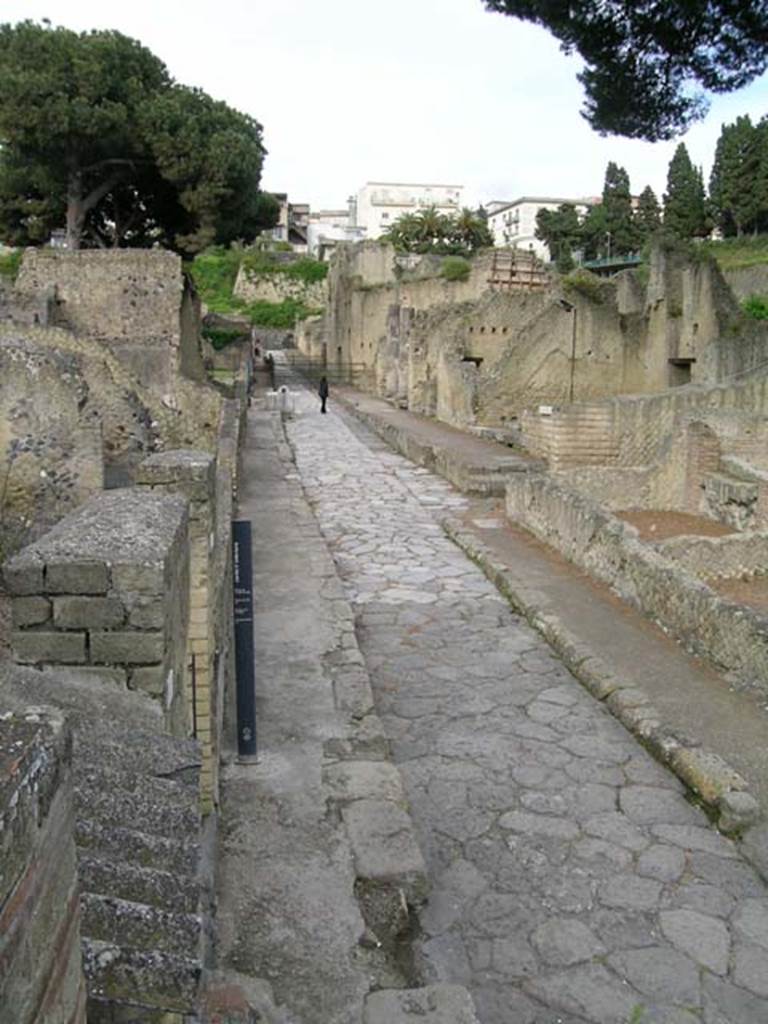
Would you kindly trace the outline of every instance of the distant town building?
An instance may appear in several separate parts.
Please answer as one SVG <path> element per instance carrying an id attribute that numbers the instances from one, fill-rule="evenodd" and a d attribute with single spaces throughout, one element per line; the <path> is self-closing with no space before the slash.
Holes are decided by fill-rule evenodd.
<path id="1" fill-rule="evenodd" d="M 575 207 L 580 216 L 584 216 L 592 206 L 601 201 L 596 198 L 522 197 L 511 202 L 491 201 L 485 207 L 488 214 L 488 224 L 494 239 L 494 246 L 517 248 L 531 251 L 541 259 L 550 260 L 550 255 L 547 245 L 535 237 L 537 213 L 542 209 L 556 210 L 561 205 L 567 203 Z"/>
<path id="2" fill-rule="evenodd" d="M 354 199 L 350 199 L 347 208 L 332 210 L 320 210 L 309 214 L 307 241 L 309 255 L 326 261 L 338 244 L 344 242 L 353 242 L 361 240 L 365 237 L 364 229 L 350 223 L 350 213 L 354 206 Z"/>
<path id="3" fill-rule="evenodd" d="M 296 252 L 307 253 L 307 236 L 310 206 L 305 203 L 289 203 L 287 193 L 271 193 L 280 204 L 280 211 L 278 224 L 264 235 L 275 240 L 289 243 Z"/>
<path id="4" fill-rule="evenodd" d="M 352 224 L 364 229 L 366 239 L 380 238 L 402 214 L 418 212 L 422 208 L 434 207 L 442 214 L 458 214 L 463 204 L 464 186 L 420 183 L 368 182 L 357 192 Z"/>

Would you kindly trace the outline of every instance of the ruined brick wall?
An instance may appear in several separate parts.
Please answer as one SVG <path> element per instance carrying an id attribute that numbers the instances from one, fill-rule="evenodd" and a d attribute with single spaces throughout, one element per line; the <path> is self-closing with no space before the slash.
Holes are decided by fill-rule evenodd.
<path id="1" fill-rule="evenodd" d="M 567 559 L 609 585 L 619 595 L 678 639 L 687 649 L 710 660 L 719 669 L 731 672 L 742 684 L 768 697 L 768 618 L 746 607 L 721 598 L 709 587 L 651 545 L 639 542 L 637 531 L 585 497 L 545 474 L 514 474 L 507 483 L 506 508 L 509 518 L 561 552 Z"/>
<path id="2" fill-rule="evenodd" d="M 37 708 L 24 712 L 4 714 L 0 720 L 0 1021 L 16 1024 L 85 1024 L 85 993 L 80 944 L 80 916 L 75 858 L 71 736 L 59 713 L 50 708 Z"/>
<path id="3" fill-rule="evenodd" d="M 185 697 L 187 626 L 189 619 L 189 568 L 188 519 L 186 502 L 182 497 L 154 495 L 134 488 L 101 493 L 59 522 L 52 530 L 14 556 L 3 568 L 3 581 L 12 599 L 13 631 L 11 637 L 12 654 L 17 663 L 41 666 L 80 666 L 151 695 L 163 708 L 169 731 L 180 736 L 188 735 L 188 714 Z"/>

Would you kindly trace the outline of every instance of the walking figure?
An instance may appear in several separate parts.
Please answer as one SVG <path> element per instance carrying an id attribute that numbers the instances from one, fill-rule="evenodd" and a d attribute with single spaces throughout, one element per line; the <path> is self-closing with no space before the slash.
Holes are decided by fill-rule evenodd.
<path id="1" fill-rule="evenodd" d="M 327 377 L 323 375 L 320 380 L 319 384 L 318 393 L 321 400 L 321 413 L 326 414 L 326 404 L 329 393 L 329 387 Z"/>

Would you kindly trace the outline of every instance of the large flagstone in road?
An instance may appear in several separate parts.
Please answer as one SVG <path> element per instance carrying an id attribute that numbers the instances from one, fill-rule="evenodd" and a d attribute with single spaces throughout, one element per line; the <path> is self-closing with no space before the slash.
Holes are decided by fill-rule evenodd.
<path id="1" fill-rule="evenodd" d="M 301 478 L 358 616 L 360 645 L 370 670 L 377 703 L 401 770 L 432 881 L 432 896 L 421 914 L 418 950 L 426 979 L 465 983 L 473 993 L 482 1024 L 765 1024 L 768 1020 L 768 893 L 756 873 L 687 800 L 679 780 L 656 763 L 607 711 L 585 692 L 534 631 L 510 610 L 481 572 L 443 535 L 437 520 L 464 502 L 448 485 L 390 451 L 364 429 L 334 412 L 322 417 L 306 393 L 288 430 Z"/>

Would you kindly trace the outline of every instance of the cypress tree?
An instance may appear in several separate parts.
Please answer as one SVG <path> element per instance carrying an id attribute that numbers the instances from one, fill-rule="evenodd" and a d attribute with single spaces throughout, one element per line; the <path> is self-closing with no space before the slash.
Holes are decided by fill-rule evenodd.
<path id="1" fill-rule="evenodd" d="M 602 199 L 605 221 L 605 228 L 609 237 L 610 255 L 625 255 L 637 249 L 639 238 L 633 216 L 629 177 L 625 169 L 610 161 L 606 169 Z"/>
<path id="2" fill-rule="evenodd" d="M 677 148 L 669 166 L 667 180 L 667 190 L 664 196 L 664 226 L 667 231 L 684 239 L 707 236 L 711 228 L 708 212 L 702 172 L 692 164 L 686 147 L 682 142 Z"/>
<path id="3" fill-rule="evenodd" d="M 661 208 L 657 198 L 650 186 L 646 186 L 640 195 L 635 213 L 635 224 L 640 237 L 645 239 L 661 228 L 662 221 L 661 214 Z"/>

